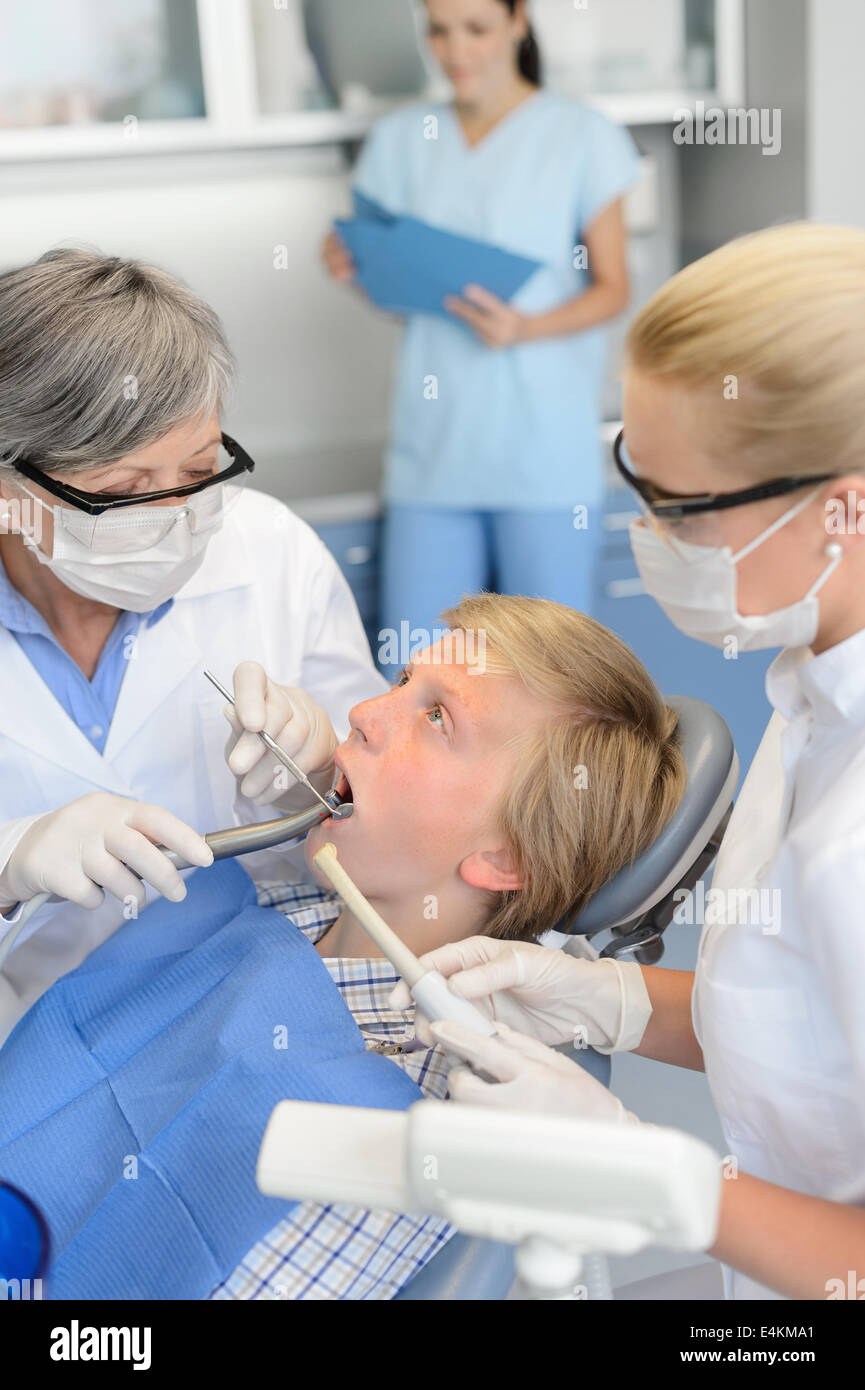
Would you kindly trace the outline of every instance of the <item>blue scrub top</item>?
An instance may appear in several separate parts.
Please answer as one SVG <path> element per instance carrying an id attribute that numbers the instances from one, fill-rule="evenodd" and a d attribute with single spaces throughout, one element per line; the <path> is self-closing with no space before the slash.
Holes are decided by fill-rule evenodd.
<path id="1" fill-rule="evenodd" d="M 468 508 L 556 508 L 599 503 L 604 482 L 598 428 L 607 336 L 603 327 L 500 349 L 487 349 L 461 321 L 416 314 L 407 319 L 399 363 L 385 476 L 385 496 L 390 502 Z M 484 240 L 543 262 L 511 302 L 519 311 L 538 314 L 572 299 L 591 283 L 590 273 L 574 267 L 574 252 L 594 218 L 633 184 L 639 174 L 639 157 L 629 133 L 592 109 L 541 89 L 512 111 L 476 146 L 469 147 L 454 109 L 448 104 L 412 105 L 379 121 L 364 148 L 355 171 L 355 187 L 393 212 L 410 214 L 445 229 Z"/>
<path id="2" fill-rule="evenodd" d="M 71 656 L 62 648 L 42 615 L 12 584 L 0 558 L 0 624 L 9 630 L 37 673 L 65 711 L 100 754 L 104 754 L 108 734 L 126 671 L 135 653 L 134 640 L 143 621 L 151 628 L 168 612 L 174 601 L 172 597 L 147 615 L 122 611 L 104 646 L 92 679 L 88 680 Z"/>

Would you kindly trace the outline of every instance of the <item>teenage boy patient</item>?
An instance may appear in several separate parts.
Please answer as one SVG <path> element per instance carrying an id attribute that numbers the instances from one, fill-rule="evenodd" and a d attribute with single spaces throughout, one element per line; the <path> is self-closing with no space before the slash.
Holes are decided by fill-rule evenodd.
<path id="1" fill-rule="evenodd" d="M 285 1097 L 404 1108 L 422 1095 L 445 1099 L 450 1063 L 441 1049 L 416 1036 L 414 1012 L 390 997 L 399 978 L 323 880 L 255 889 L 238 865 L 197 873 L 183 907 L 155 902 L 43 995 L 23 1018 L 0 1054 L 5 1104 L 0 1109 L 0 1171 L 43 1204 L 56 1252 L 50 1273 L 56 1298 L 392 1299 L 449 1238 L 452 1230 L 439 1218 L 309 1202 L 276 1207 L 254 1187 L 255 1156 L 273 1105 Z M 679 804 L 685 778 L 675 719 L 637 659 L 618 638 L 590 618 L 546 600 L 481 594 L 445 613 L 442 639 L 417 654 L 389 692 L 353 708 L 350 734 L 336 752 L 340 789 L 355 805 L 349 820 L 318 824 L 305 841 L 307 864 L 329 839 L 358 887 L 416 955 L 478 934 L 532 941 L 583 907 L 604 882 L 653 842 Z M 129 1261 L 129 1241 L 147 1230 L 146 1258 Z M 143 1179 L 130 1184 L 120 1177 L 130 1153 Z M 291 1042 L 277 1051 L 272 1024 L 280 1023 Z M 56 1168 L 59 1142 L 66 1144 L 67 1163 Z"/>
<path id="2" fill-rule="evenodd" d="M 307 863 L 326 841 L 335 843 L 341 863 L 374 906 L 416 954 L 477 934 L 532 941 L 581 908 L 607 879 L 654 841 L 678 805 L 686 777 L 675 734 L 676 718 L 633 653 L 605 627 L 573 610 L 546 600 L 481 594 L 442 614 L 449 635 L 415 656 L 391 690 L 352 709 L 350 734 L 337 751 L 338 789 L 355 803 L 350 819 L 319 824 L 305 841 Z M 440 1220 L 304 1202 L 262 1240 L 211 1298 L 391 1298 L 451 1234 Z M 431 1096 L 445 1097 L 448 1063 L 440 1049 L 418 1046 L 411 1017 L 388 1004 L 397 976 L 347 910 L 309 885 L 260 893 L 260 900 L 280 907 L 315 943 L 370 1047 L 385 1052 Z"/>

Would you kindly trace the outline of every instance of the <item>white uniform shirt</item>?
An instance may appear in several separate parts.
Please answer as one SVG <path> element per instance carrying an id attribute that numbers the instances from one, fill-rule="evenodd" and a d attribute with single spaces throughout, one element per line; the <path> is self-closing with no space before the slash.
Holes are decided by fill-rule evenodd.
<path id="1" fill-rule="evenodd" d="M 339 736 L 347 734 L 350 707 L 387 689 L 387 683 L 375 670 L 353 597 L 333 558 L 311 528 L 275 498 L 244 489 L 211 540 L 202 566 L 179 593 L 170 611 L 152 628 L 142 619 L 102 755 L 60 705 L 10 633 L 0 626 L 0 865 L 4 865 L 31 819 L 99 789 L 163 806 L 201 833 L 280 814 L 242 800 L 223 756 L 230 731 L 223 712 L 225 702 L 201 674 L 206 666 L 229 686 L 235 665 L 246 659 L 258 660 L 276 683 L 303 687 L 328 713 Z M 0 974 L 0 1043 L 34 1000 L 58 978 L 75 967 L 123 921 L 123 906 L 109 894 L 101 907 L 91 912 L 68 903 L 48 903 L 28 922 Z M 274 852 L 243 858 L 253 877 L 275 878 Z M 281 854 L 278 876 L 287 881 L 303 875 L 302 858 L 296 850 Z M 0 941 L 9 925 L 0 917 Z"/>
<path id="2" fill-rule="evenodd" d="M 797 1192 L 849 1204 L 865 1203 L 865 630 L 815 657 L 805 647 L 782 652 L 767 673 L 766 690 L 775 711 L 741 791 L 716 863 L 710 906 L 719 920 L 703 927 L 693 993 L 693 1022 L 705 1056 L 706 1073 L 727 1143 L 741 1171 Z M 779 1295 L 735 1271 L 724 1270 L 728 1297 L 775 1298 Z M 761 904 L 743 898 L 753 888 L 763 895 Z"/>

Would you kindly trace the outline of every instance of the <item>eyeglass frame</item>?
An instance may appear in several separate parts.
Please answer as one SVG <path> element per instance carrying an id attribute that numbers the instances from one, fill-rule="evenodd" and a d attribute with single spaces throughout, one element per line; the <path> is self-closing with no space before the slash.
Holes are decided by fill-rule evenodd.
<path id="1" fill-rule="evenodd" d="M 231 437 L 222 432 L 221 443 L 234 461 L 228 468 L 196 483 L 188 484 L 172 489 L 130 496 L 112 497 L 83 491 L 50 476 L 25 459 L 14 460 L 10 466 L 60 500 L 92 516 L 98 516 L 108 511 L 131 506 L 138 506 L 171 498 L 192 496 L 219 482 L 224 482 L 245 472 L 252 473 L 256 464 L 242 447 Z"/>
<path id="2" fill-rule="evenodd" d="M 622 446 L 624 442 L 624 428 L 617 435 L 613 445 L 613 455 L 618 472 L 631 489 L 636 492 L 651 513 L 660 518 L 671 517 L 675 518 L 722 510 L 793 492 L 803 487 L 816 485 L 843 475 L 836 473 L 827 473 L 816 475 L 791 475 L 749 488 L 727 493 L 712 493 L 676 495 L 640 478 L 632 472 L 622 457 Z"/>

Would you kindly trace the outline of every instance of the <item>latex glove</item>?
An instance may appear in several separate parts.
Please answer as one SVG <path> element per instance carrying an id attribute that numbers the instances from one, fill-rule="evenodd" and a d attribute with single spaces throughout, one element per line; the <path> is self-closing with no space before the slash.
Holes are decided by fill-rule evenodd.
<path id="1" fill-rule="evenodd" d="M 0 903 L 23 902 L 45 891 L 89 909 L 100 907 L 106 890 L 120 900 L 133 899 L 142 909 L 147 899 L 143 879 L 170 901 L 179 902 L 186 896 L 186 886 L 179 872 L 156 846 L 165 845 L 193 864 L 207 868 L 213 861 L 213 853 L 200 835 L 164 808 L 101 792 L 91 793 L 37 819 L 23 835 L 0 873 Z"/>
<path id="2" fill-rule="evenodd" d="M 639 1045 L 652 1011 L 642 971 L 635 962 L 579 959 L 559 950 L 524 942 L 507 941 L 485 936 L 476 936 L 435 949 L 420 958 L 423 965 L 446 976 L 454 993 L 474 1001 L 481 1012 L 549 1045 L 571 1041 L 580 1046 L 589 1045 L 604 1053 L 631 1050 Z M 407 984 L 400 982 L 388 998 L 393 1009 L 408 1009 L 411 999 Z M 419 1014 L 416 1018 L 416 1036 L 429 1043 L 429 1022 Z"/>
<path id="3" fill-rule="evenodd" d="M 484 1037 L 456 1023 L 440 1021 L 430 1025 L 433 1036 L 447 1051 L 463 1058 L 495 1079 L 486 1082 L 466 1067 L 457 1066 L 449 1073 L 448 1082 L 452 1099 L 471 1104 L 573 1118 L 639 1124 L 639 1119 L 625 1108 L 617 1097 L 574 1061 L 532 1038 L 497 1023 L 498 1037 Z"/>
<path id="4" fill-rule="evenodd" d="M 270 680 L 260 663 L 249 661 L 239 664 L 234 673 L 235 707 L 227 706 L 225 712 L 233 731 L 225 750 L 228 766 L 239 780 L 241 794 L 258 805 L 296 800 L 298 784 L 289 771 L 284 768 L 256 735 L 261 731 L 268 733 L 298 764 L 320 790 L 329 790 L 334 774 L 333 756 L 339 741 L 325 712 L 303 689 L 278 685 Z M 301 789 L 303 796 L 308 799 L 309 793 Z"/>

